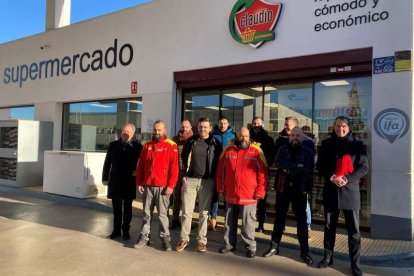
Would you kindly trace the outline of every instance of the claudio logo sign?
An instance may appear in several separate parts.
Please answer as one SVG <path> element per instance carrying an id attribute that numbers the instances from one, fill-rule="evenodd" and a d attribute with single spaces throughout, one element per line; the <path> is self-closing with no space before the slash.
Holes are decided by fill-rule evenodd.
<path id="1" fill-rule="evenodd" d="M 127 43 L 122 45 L 118 45 L 118 39 L 114 39 L 113 45 L 108 47 L 106 50 L 97 49 L 92 52 L 86 52 L 69 56 L 65 56 L 61 58 L 53 58 L 36 62 L 29 64 L 23 64 L 4 68 L 3 75 L 3 80 L 4 84 L 16 84 L 21 88 L 26 81 L 51 78 L 62 75 L 65 76 L 70 74 L 81 73 L 85 73 L 89 71 L 95 71 L 114 68 L 119 65 L 123 66 L 127 66 L 133 61 L 133 49 L 132 45 Z"/>
<path id="2" fill-rule="evenodd" d="M 374 123 L 374 127 L 377 134 L 382 138 L 387 140 L 391 143 L 394 143 L 398 139 L 404 136 L 408 132 L 410 123 L 409 124 L 409 119 L 406 113 L 399 109 L 394 108 L 390 108 L 382 111 L 375 117 Z"/>
<path id="3" fill-rule="evenodd" d="M 229 21 L 229 29 L 233 39 L 240 43 L 249 45 L 255 48 L 260 47 L 264 42 L 274 40 L 275 38 L 275 34 L 274 30 L 279 18 L 282 8 L 282 4 L 274 1 L 275 0 L 238 0 L 232 9 Z"/>

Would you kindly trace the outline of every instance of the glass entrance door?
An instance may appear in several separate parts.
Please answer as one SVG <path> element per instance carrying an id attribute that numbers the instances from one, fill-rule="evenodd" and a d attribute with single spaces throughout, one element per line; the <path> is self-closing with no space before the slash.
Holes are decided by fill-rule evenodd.
<path id="1" fill-rule="evenodd" d="M 300 126 L 308 136 L 314 139 L 316 147 L 320 142 L 330 136 L 334 120 L 338 115 L 345 115 L 351 119 L 353 132 L 357 138 L 362 140 L 367 147 L 368 156 L 370 156 L 371 140 L 371 98 L 372 92 L 371 77 L 360 77 L 346 79 L 298 83 L 283 85 L 277 83 L 236 89 L 208 91 L 185 92 L 185 107 L 184 118 L 196 123 L 199 117 L 210 117 L 215 123 L 221 115 L 227 117 L 235 132 L 241 127 L 250 127 L 253 116 L 262 116 L 264 121 L 264 127 L 275 141 L 283 129 L 285 117 L 295 116 L 299 121 Z M 361 180 L 361 226 L 369 226 L 370 208 L 370 176 Z M 322 194 L 323 182 L 319 175 L 315 173 L 312 195 L 312 202 L 313 218 L 323 220 Z M 267 204 L 269 212 L 275 212 L 275 193 L 273 189 L 274 182 L 275 168 L 271 168 Z"/>

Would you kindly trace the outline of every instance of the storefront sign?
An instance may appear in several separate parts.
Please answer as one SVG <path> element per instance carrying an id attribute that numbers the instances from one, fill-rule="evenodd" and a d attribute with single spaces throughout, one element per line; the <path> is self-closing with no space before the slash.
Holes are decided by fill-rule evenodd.
<path id="1" fill-rule="evenodd" d="M 374 128 L 376 133 L 382 138 L 387 140 L 391 143 L 394 143 L 398 139 L 404 136 L 408 132 L 410 124 L 409 119 L 406 113 L 399 109 L 394 108 L 390 108 L 382 111 L 375 117 L 374 124 Z"/>
<path id="2" fill-rule="evenodd" d="M 395 52 L 395 72 L 406 71 L 411 71 L 412 66 L 411 57 L 411 50 L 407 50 L 405 51 L 401 51 Z"/>
<path id="3" fill-rule="evenodd" d="M 23 64 L 15 66 L 6 67 L 3 72 L 3 80 L 4 84 L 16 83 L 21 88 L 26 81 L 41 79 L 53 78 L 55 76 L 74 74 L 78 71 L 78 73 L 85 73 L 89 71 L 96 71 L 106 69 L 116 68 L 119 64 L 123 66 L 128 66 L 133 61 L 133 48 L 131 44 L 126 43 L 119 47 L 118 44 L 118 39 L 114 39 L 113 45 L 104 50 L 96 49 L 92 53 L 86 52 L 69 56 L 65 56 L 61 58 L 52 58 L 28 64 Z"/>
<path id="4" fill-rule="evenodd" d="M 264 42 L 274 40 L 275 38 L 275 34 L 274 29 L 278 21 L 283 4 L 268 0 L 238 0 L 234 6 L 231 12 L 229 20 L 229 28 L 233 39 L 240 43 L 249 45 L 255 48 L 260 47 Z"/>
<path id="5" fill-rule="evenodd" d="M 394 56 L 390 56 L 386 57 L 374 58 L 373 63 L 373 73 L 376 74 L 389 73 L 394 72 L 395 67 Z"/>
<path id="6" fill-rule="evenodd" d="M 314 25 L 314 30 L 317 32 L 346 28 L 385 21 L 390 17 L 390 13 L 385 10 L 381 10 L 381 2 L 385 0 L 357 0 L 337 1 L 337 3 L 329 0 L 314 0 L 315 5 L 317 5 L 313 11 L 314 16 L 320 21 Z"/>

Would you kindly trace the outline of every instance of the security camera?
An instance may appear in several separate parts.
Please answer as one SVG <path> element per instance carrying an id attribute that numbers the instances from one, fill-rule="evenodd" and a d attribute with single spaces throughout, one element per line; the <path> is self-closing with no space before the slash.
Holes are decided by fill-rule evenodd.
<path id="1" fill-rule="evenodd" d="M 43 50 L 48 48 L 50 46 L 46 44 L 47 45 L 44 45 L 40 46 L 40 49 Z"/>
<path id="2" fill-rule="evenodd" d="M 46 46 L 41 46 L 40 48 L 42 51 L 45 47 Z"/>

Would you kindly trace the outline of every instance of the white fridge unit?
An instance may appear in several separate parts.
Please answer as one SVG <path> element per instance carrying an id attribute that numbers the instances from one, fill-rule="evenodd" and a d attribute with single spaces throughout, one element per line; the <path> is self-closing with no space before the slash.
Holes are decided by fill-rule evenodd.
<path id="1" fill-rule="evenodd" d="M 91 198 L 106 195 L 107 188 L 102 183 L 102 171 L 106 153 L 88 152 L 60 151 L 45 151 L 44 158 L 44 174 L 43 191 L 50 193 L 79 198 Z"/>
<path id="2" fill-rule="evenodd" d="M 44 151 L 52 149 L 53 133 L 53 123 L 30 120 L 2 120 L 0 123 L 0 185 L 17 187 L 36 186 L 41 185 L 43 181 Z"/>

